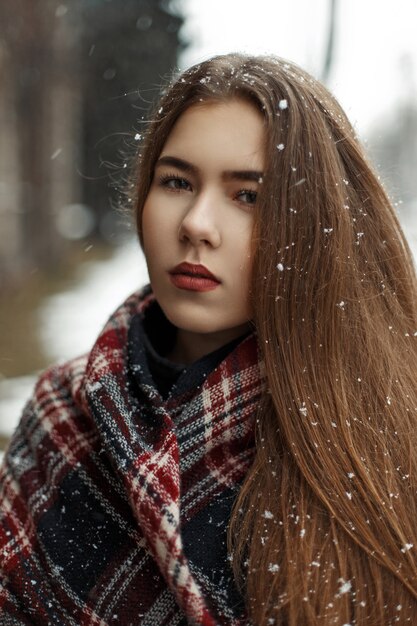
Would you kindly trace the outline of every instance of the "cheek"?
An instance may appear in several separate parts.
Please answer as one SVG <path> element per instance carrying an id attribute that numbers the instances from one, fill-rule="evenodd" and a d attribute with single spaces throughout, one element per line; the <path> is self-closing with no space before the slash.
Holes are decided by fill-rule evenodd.
<path id="1" fill-rule="evenodd" d="M 148 235 L 149 228 L 148 223 L 149 210 L 148 205 L 148 199 L 147 199 L 143 207 L 141 217 L 141 227 L 143 243 L 144 248 L 145 248 Z"/>
<path id="2" fill-rule="evenodd" d="M 160 218 L 151 198 L 148 198 L 144 206 L 142 216 L 142 222 L 143 244 L 145 254 L 147 257 L 148 252 L 152 252 L 158 240 L 158 233 L 160 225 Z"/>
<path id="3" fill-rule="evenodd" d="M 162 261 L 163 263 L 168 253 L 172 251 L 175 244 L 175 238 L 178 227 L 169 220 L 169 214 L 161 207 L 156 203 L 147 201 L 144 207 L 142 217 L 143 249 L 148 265 L 156 266 Z"/>
<path id="4" fill-rule="evenodd" d="M 246 273 L 249 272 L 252 264 L 252 228 L 245 228 L 241 233 L 239 239 L 239 249 L 235 251 L 234 259 L 239 259 L 239 268 L 241 271 Z M 242 278 L 246 279 L 246 275 Z"/>
<path id="5" fill-rule="evenodd" d="M 250 295 L 252 279 L 253 253 L 252 232 L 245 236 L 244 242 L 240 250 L 241 255 L 240 258 L 241 261 L 239 265 L 240 282 L 240 291 L 250 310 L 251 308 Z M 251 311 L 250 317 L 252 317 L 252 309 Z"/>
<path id="6" fill-rule="evenodd" d="M 155 232 L 156 226 L 152 215 L 150 211 L 144 209 L 142 217 L 143 248 L 143 250 L 149 272 L 151 272 L 155 261 L 158 257 L 157 239 L 155 236 Z"/>

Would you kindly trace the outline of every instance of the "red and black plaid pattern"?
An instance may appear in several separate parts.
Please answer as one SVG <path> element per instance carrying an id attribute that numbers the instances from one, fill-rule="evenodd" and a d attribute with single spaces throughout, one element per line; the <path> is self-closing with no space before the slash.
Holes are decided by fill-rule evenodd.
<path id="1" fill-rule="evenodd" d="M 222 537 L 225 533 L 232 502 L 254 457 L 253 427 L 254 417 L 265 382 L 255 334 L 247 336 L 205 379 L 201 386 L 164 401 L 145 375 L 135 386 L 128 365 L 127 338 L 130 322 L 137 313 L 144 315 L 154 296 L 146 290 L 129 298 L 108 321 L 90 355 L 50 369 L 41 377 L 8 449 L 0 476 L 0 623 L 18 625 L 121 625 L 206 624 L 246 624 L 244 612 L 236 597 Z M 215 574 L 219 559 L 223 561 L 220 574 Z"/>

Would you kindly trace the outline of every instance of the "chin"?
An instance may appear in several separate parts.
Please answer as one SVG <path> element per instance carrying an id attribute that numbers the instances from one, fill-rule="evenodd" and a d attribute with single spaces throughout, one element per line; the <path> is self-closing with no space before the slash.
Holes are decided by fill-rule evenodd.
<path id="1" fill-rule="evenodd" d="M 250 323 L 250 318 L 230 319 L 222 319 L 218 316 L 215 316 L 207 310 L 204 314 L 198 313 L 186 312 L 180 312 L 169 307 L 168 310 L 164 309 L 164 313 L 171 323 L 179 329 L 191 333 L 198 335 L 205 335 L 226 333 L 228 335 L 231 331 L 235 333 L 239 329 L 238 334 L 243 333 L 246 325 Z"/>
<path id="2" fill-rule="evenodd" d="M 155 296 L 165 315 L 170 322 L 179 329 L 193 333 L 200 334 L 206 334 L 224 332 L 248 324 L 251 318 L 249 312 L 242 307 L 242 311 L 235 311 L 233 316 L 224 315 L 230 308 L 230 304 L 224 303 L 220 309 L 218 303 L 182 301 L 165 293 L 158 295 L 158 290 L 154 290 Z"/>
<path id="3" fill-rule="evenodd" d="M 213 317 L 207 313 L 205 315 L 182 312 L 175 310 L 177 307 L 162 307 L 166 316 L 173 325 L 182 330 L 194 333 L 203 334 L 218 332 L 224 330 L 224 326 L 220 323 L 213 324 Z"/>

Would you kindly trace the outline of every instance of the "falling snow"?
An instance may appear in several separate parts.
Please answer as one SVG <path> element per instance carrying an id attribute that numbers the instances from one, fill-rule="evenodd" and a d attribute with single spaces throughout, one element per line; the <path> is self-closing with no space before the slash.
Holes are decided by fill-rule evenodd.
<path id="1" fill-rule="evenodd" d="M 268 571 L 274 573 L 278 572 L 280 568 L 278 564 L 276 564 L 270 563 L 268 567 Z"/>
<path id="2" fill-rule="evenodd" d="M 352 587 L 352 585 L 350 581 L 344 581 L 344 579 L 340 577 L 339 581 L 341 584 L 341 585 L 338 591 L 338 594 L 341 595 L 348 593 L 351 589 Z"/>
<path id="3" fill-rule="evenodd" d="M 58 148 L 51 156 L 51 160 L 53 160 L 57 158 L 61 153 L 62 152 L 62 148 Z"/>
<path id="4" fill-rule="evenodd" d="M 413 548 L 413 544 L 411 543 L 405 543 L 403 547 L 401 548 L 401 552 L 405 553 L 406 552 Z"/>

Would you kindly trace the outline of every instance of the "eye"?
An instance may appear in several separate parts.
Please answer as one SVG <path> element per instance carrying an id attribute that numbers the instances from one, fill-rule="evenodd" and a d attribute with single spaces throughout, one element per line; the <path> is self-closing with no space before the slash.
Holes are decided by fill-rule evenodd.
<path id="1" fill-rule="evenodd" d="M 257 196 L 257 192 L 253 190 L 248 190 L 242 189 L 235 195 L 235 199 L 244 204 L 250 205 L 254 205 L 256 204 Z"/>
<path id="2" fill-rule="evenodd" d="M 186 191 L 191 190 L 191 184 L 184 178 L 178 175 L 172 174 L 167 174 L 159 177 L 158 181 L 160 186 L 168 189 L 174 191 Z"/>

